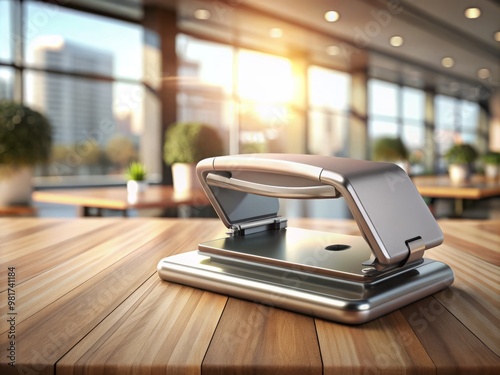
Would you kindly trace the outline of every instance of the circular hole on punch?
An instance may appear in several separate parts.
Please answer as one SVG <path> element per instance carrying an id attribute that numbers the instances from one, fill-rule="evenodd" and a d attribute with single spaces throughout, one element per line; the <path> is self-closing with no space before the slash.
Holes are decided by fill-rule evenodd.
<path id="1" fill-rule="evenodd" d="M 351 248 L 351 246 L 343 244 L 335 244 L 327 246 L 326 245 L 325 249 L 331 251 L 339 251 L 346 250 L 350 248 Z"/>

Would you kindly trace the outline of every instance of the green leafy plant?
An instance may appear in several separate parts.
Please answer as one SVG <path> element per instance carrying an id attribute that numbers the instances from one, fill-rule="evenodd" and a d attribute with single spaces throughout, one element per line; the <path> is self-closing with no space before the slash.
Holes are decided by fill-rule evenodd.
<path id="1" fill-rule="evenodd" d="M 373 160 L 378 161 L 397 161 L 408 160 L 408 151 L 401 138 L 395 137 L 383 137 L 376 140 L 374 144 L 373 151 Z"/>
<path id="2" fill-rule="evenodd" d="M 498 152 L 497 152 L 490 151 L 483 155 L 482 155 L 481 159 L 485 164 L 490 165 L 500 165 L 500 153 Z"/>
<path id="3" fill-rule="evenodd" d="M 171 165 L 175 163 L 196 163 L 205 158 L 222 155 L 224 150 L 221 138 L 216 130 L 210 126 L 199 123 L 175 123 L 170 126 L 165 133 L 164 154 L 164 160 L 166 164 Z"/>
<path id="4" fill-rule="evenodd" d="M 131 162 L 127 168 L 126 173 L 127 180 L 142 181 L 146 180 L 148 173 L 148 171 L 144 164 L 143 164 L 139 162 Z"/>
<path id="5" fill-rule="evenodd" d="M 44 163 L 48 161 L 51 155 L 52 139 L 52 128 L 46 117 L 40 113 L 22 104 L 9 101 L 0 101 L 0 166 L 13 169 L 20 166 L 33 166 L 40 163 Z"/>
<path id="6" fill-rule="evenodd" d="M 455 144 L 448 150 L 444 156 L 446 160 L 447 160 L 449 164 L 469 164 L 474 162 L 478 157 L 478 153 L 472 145 L 468 144 Z"/>

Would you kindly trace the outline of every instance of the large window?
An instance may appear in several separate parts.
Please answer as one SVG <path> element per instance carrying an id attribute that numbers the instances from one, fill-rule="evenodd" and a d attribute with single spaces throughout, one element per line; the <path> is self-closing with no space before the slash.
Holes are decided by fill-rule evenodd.
<path id="1" fill-rule="evenodd" d="M 409 151 L 412 159 L 418 162 L 423 158 L 425 149 L 425 94 L 422 90 L 373 79 L 368 83 L 368 92 L 369 102 L 368 106 L 369 120 L 368 124 L 369 132 L 369 137 L 371 142 L 378 138 L 387 136 L 392 137 L 400 137 Z"/>
<path id="2" fill-rule="evenodd" d="M 12 50 L 25 46 L 23 51 L 14 51 L 16 56 L 23 56 L 23 61 L 18 61 L 9 68 L 0 67 L 0 97 L 13 98 L 13 77 L 16 68 L 22 76 L 23 101 L 31 107 L 44 113 L 52 124 L 54 131 L 54 145 L 51 163 L 37 171 L 38 183 L 107 183 L 111 181 L 123 181 L 123 171 L 130 161 L 142 160 L 151 171 L 153 178 L 161 172 L 161 148 L 145 145 L 144 138 L 153 131 L 156 135 L 161 131 L 158 121 L 150 121 L 146 127 L 145 112 L 145 89 L 143 83 L 143 27 L 137 24 L 77 11 L 57 5 L 31 1 L 19 2 L 0 0 L 0 61 L 12 59 Z M 22 35 L 13 38 L 12 24 L 22 24 Z M 10 5 L 23 6 L 23 13 L 12 11 Z M 24 41 L 10 46 L 10 42 L 18 39 Z M 90 181 L 84 177 L 90 175 L 94 176 Z M 160 116 L 157 110 L 155 117 Z"/>
<path id="3" fill-rule="evenodd" d="M 240 138 L 240 149 L 242 153 L 255 152 L 283 152 L 286 140 L 286 130 L 290 123 L 293 111 L 291 104 L 293 92 L 292 62 L 288 59 L 276 56 L 248 50 L 239 50 L 237 57 L 237 95 L 239 108 Z"/>
<path id="4" fill-rule="evenodd" d="M 196 39 L 179 33 L 177 40 L 177 52 L 179 59 L 179 72 L 177 101 L 179 122 L 194 121 L 203 122 L 218 129 L 226 143 L 229 153 L 270 152 L 279 152 L 283 150 L 282 142 L 286 135 L 286 127 L 292 116 L 293 110 L 290 105 L 293 89 L 292 65 L 290 60 L 281 57 Z"/>
<path id="5" fill-rule="evenodd" d="M 434 102 L 435 108 L 435 142 L 438 156 L 437 167 L 440 170 L 445 170 L 446 166 L 443 156 L 446 152 L 453 144 L 458 142 L 476 145 L 478 141 L 479 137 L 478 131 L 479 127 L 479 104 L 463 99 L 459 99 L 443 95 L 437 95 Z"/>
<path id="6" fill-rule="evenodd" d="M 336 156 L 349 156 L 348 146 L 349 142 L 348 137 L 351 76 L 348 74 L 316 66 L 310 66 L 308 70 L 308 91 L 309 103 L 308 126 L 308 151 L 314 154 Z"/>
<path id="7" fill-rule="evenodd" d="M 176 48 L 179 59 L 177 106 L 177 117 L 179 122 L 202 122 L 219 130 L 221 137 L 225 140 L 225 144 L 229 145 L 230 130 L 235 123 L 234 106 L 232 102 L 233 86 L 233 50 L 230 46 L 198 40 L 179 33 L 176 39 Z M 232 150 L 235 154 L 238 150 Z"/>

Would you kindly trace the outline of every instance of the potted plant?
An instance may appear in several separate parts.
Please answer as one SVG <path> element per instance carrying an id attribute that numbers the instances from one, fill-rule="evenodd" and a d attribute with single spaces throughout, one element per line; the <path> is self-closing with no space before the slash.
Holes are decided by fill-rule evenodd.
<path id="1" fill-rule="evenodd" d="M 454 183 L 458 184 L 466 182 L 469 180 L 472 174 L 472 163 L 478 158 L 478 154 L 475 148 L 469 144 L 455 144 L 448 150 L 444 156 L 448 163 L 449 169 L 450 180 Z"/>
<path id="2" fill-rule="evenodd" d="M 52 141 L 52 128 L 46 117 L 22 104 L 9 101 L 0 101 L 0 205 L 28 204 L 31 200 L 33 169 L 35 165 L 48 162 L 51 153 Z"/>
<path id="3" fill-rule="evenodd" d="M 481 157 L 482 160 L 485 166 L 485 173 L 487 178 L 493 180 L 497 179 L 500 174 L 500 152 L 497 152 L 489 151 Z"/>
<path id="4" fill-rule="evenodd" d="M 133 162 L 128 165 L 126 172 L 127 182 L 127 190 L 129 194 L 136 194 L 145 191 L 147 187 L 147 183 L 146 179 L 148 174 L 147 168 L 142 163 L 138 162 Z"/>
<path id="5" fill-rule="evenodd" d="M 223 154 L 224 150 L 222 141 L 216 129 L 204 124 L 198 123 L 174 123 L 166 130 L 164 148 L 164 160 L 167 165 L 171 165 L 173 178 L 174 190 L 179 193 L 189 191 L 200 186 L 195 171 L 196 164 L 203 159 Z"/>
<path id="6" fill-rule="evenodd" d="M 373 160 L 378 161 L 390 162 L 394 163 L 398 165 L 408 173 L 409 166 L 408 165 L 408 156 L 409 154 L 407 149 L 401 138 L 397 137 L 383 137 L 377 139 L 374 144 L 373 149 Z"/>

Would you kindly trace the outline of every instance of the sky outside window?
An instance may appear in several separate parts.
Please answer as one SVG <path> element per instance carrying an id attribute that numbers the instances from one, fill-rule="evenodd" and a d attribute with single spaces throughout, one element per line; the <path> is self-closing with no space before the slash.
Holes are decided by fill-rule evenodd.
<path id="1" fill-rule="evenodd" d="M 3 61 L 8 62 L 12 60 L 11 27 L 11 16 L 10 18 L 11 10 L 11 2 L 4 0 L 0 0 L 0 60 Z"/>

